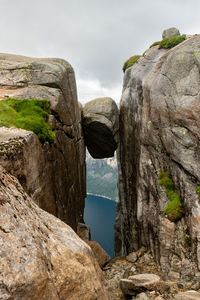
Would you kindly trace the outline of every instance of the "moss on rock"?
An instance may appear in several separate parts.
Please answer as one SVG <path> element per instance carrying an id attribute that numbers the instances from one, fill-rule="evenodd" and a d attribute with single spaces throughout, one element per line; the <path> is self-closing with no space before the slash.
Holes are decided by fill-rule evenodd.
<path id="1" fill-rule="evenodd" d="M 162 41 L 156 41 L 158 42 L 154 42 L 149 48 L 151 48 L 155 46 L 160 45 L 160 42 Z"/>
<path id="2" fill-rule="evenodd" d="M 166 38 L 161 41 L 159 45 L 159 49 L 163 48 L 165 49 L 169 49 L 174 47 L 182 42 L 186 39 L 186 35 L 180 35 L 182 36 L 172 37 Z"/>
<path id="3" fill-rule="evenodd" d="M 180 198 L 179 193 L 177 189 L 175 189 L 174 184 L 172 180 L 169 176 L 167 172 L 162 172 L 159 174 L 159 178 L 158 183 L 163 186 L 165 187 L 165 189 L 167 196 L 170 201 L 165 208 L 164 213 L 168 218 L 171 221 L 175 222 L 179 220 L 183 217 L 184 213 L 183 207 Z"/>
<path id="4" fill-rule="evenodd" d="M 123 71 L 124 73 L 126 69 L 130 67 L 138 61 L 138 59 L 142 56 L 140 55 L 135 55 L 131 57 L 124 63 L 123 67 Z"/>
<path id="5" fill-rule="evenodd" d="M 199 197 L 200 197 L 200 185 L 198 185 L 196 189 L 196 191 Z"/>
<path id="6" fill-rule="evenodd" d="M 157 45 L 158 45 L 160 50 L 161 48 L 165 49 L 169 49 L 174 47 L 182 42 L 186 39 L 186 35 L 182 35 L 180 36 L 176 36 L 165 38 L 163 40 L 156 42 L 155 42 L 149 47 L 151 48 Z"/>
<path id="7" fill-rule="evenodd" d="M 55 135 L 47 121 L 50 110 L 50 101 L 48 100 L 32 99 L 34 100 L 22 99 L 24 100 L 8 98 L 0 101 L 0 126 L 21 128 L 27 130 L 33 131 L 38 137 L 43 144 L 46 141 L 53 143 L 55 139 Z"/>

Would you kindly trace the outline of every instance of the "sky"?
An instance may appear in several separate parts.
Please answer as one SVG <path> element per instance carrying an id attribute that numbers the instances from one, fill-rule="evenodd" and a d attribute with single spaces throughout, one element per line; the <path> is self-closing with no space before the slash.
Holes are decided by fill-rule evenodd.
<path id="1" fill-rule="evenodd" d="M 35 57 L 57 57 L 65 59 L 73 66 L 76 76 L 78 95 L 78 100 L 83 103 L 98 97 L 112 97 L 118 104 L 121 96 L 123 78 L 122 65 L 131 56 L 143 53 L 152 43 L 161 39 L 163 30 L 172 27 L 177 27 L 182 34 L 191 34 L 200 33 L 200 0 L 194 0 L 0 0 L 0 52 L 24 55 Z"/>

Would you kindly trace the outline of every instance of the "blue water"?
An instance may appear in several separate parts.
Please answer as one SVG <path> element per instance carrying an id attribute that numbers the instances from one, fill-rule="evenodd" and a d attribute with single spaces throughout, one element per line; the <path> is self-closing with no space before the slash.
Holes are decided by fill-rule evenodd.
<path id="1" fill-rule="evenodd" d="M 100 196 L 88 195 L 86 199 L 85 204 L 84 219 L 86 224 L 90 226 L 91 232 L 91 240 L 97 241 L 113 259 L 114 253 L 114 227 L 116 208 L 116 202 Z"/>

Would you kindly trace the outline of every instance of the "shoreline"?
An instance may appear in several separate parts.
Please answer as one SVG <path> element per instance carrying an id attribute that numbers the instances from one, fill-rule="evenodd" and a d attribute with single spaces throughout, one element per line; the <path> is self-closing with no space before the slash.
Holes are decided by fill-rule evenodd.
<path id="1" fill-rule="evenodd" d="M 88 195 L 100 197 L 107 199 L 111 201 L 113 201 L 117 203 L 119 201 L 115 200 L 114 200 L 109 197 L 103 195 L 90 193 L 87 193 L 86 196 L 87 198 Z"/>

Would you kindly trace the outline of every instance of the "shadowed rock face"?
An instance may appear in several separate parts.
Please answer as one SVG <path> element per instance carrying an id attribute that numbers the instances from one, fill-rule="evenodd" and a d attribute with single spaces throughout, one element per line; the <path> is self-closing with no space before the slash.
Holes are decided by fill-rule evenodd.
<path id="1" fill-rule="evenodd" d="M 23 130 L 0 128 L 0 146 L 1 152 L 0 159 L 0 163 L 7 170 L 18 178 L 26 191 L 41 208 L 55 215 L 71 226 L 76 230 L 78 222 L 83 221 L 84 198 L 86 193 L 85 172 L 85 147 L 82 133 L 81 122 L 81 111 L 77 101 L 76 86 L 74 72 L 70 64 L 63 60 L 59 59 L 37 59 L 14 55 L 0 54 L 0 99 L 10 98 L 29 99 L 48 99 L 51 103 L 51 113 L 49 116 L 49 122 L 56 134 L 56 139 L 53 145 L 46 143 L 42 145 L 35 134 Z"/>
<path id="2" fill-rule="evenodd" d="M 165 272 L 174 271 L 177 276 L 189 279 L 190 274 L 200 267 L 200 203 L 197 188 L 200 184 L 200 157 L 199 153 L 200 137 L 200 120 L 199 116 L 200 106 L 199 98 L 200 88 L 199 84 L 200 72 L 200 36 L 198 35 L 190 38 L 170 50 L 158 50 L 157 46 L 150 48 L 136 64 L 125 72 L 123 91 L 120 106 L 120 150 L 119 187 L 120 201 L 118 207 L 116 227 L 116 254 L 127 254 L 143 246 L 151 250 L 156 260 Z M 183 217 L 177 222 L 171 222 L 164 214 L 165 208 L 169 201 L 164 187 L 158 184 L 159 173 L 167 171 L 180 195 L 184 211 Z M 188 238 L 191 243 L 186 243 Z"/>
<path id="3" fill-rule="evenodd" d="M 79 299 L 84 300 L 92 299 L 105 300 L 109 300 L 105 285 L 102 273 L 94 257 L 90 248 L 81 240 L 69 226 L 53 216 L 38 207 L 25 192 L 17 179 L 13 176 L 10 176 L 0 165 L 0 269 L 0 300 L 10 299 L 23 300 L 53 300 L 66 299 L 75 300 Z"/>
<path id="4" fill-rule="evenodd" d="M 114 156 L 114 152 L 117 148 L 119 139 L 118 134 L 119 125 L 118 116 L 118 109 L 116 103 L 110 98 L 97 98 L 87 103 L 83 109 L 83 126 L 85 141 L 87 147 L 89 152 L 93 158 L 105 158 Z"/>

